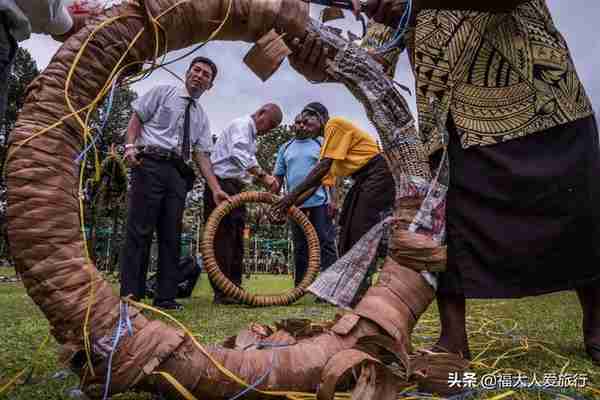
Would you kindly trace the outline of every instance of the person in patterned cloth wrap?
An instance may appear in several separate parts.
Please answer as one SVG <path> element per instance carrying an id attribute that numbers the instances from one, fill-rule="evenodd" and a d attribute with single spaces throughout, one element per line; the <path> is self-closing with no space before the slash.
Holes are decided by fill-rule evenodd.
<path id="1" fill-rule="evenodd" d="M 441 335 L 434 349 L 470 356 L 465 325 L 466 298 L 517 298 L 566 290 L 576 290 L 583 310 L 583 331 L 585 350 L 595 363 L 600 362 L 600 245 L 600 181 L 600 158 L 597 127 L 590 101 L 578 77 L 565 40 L 555 26 L 545 0 L 512 0 L 503 2 L 414 0 L 407 45 L 415 76 L 420 135 L 428 150 L 433 168 L 439 163 L 446 137 L 450 164 L 450 186 L 447 199 L 447 271 L 440 274 L 437 297 L 442 327 Z M 404 13 L 407 0 L 369 0 L 366 6 L 368 15 L 378 22 L 395 28 Z M 296 69 L 312 72 L 311 79 L 319 78 L 318 54 L 328 51 L 320 42 L 310 38 L 301 43 L 301 51 L 290 60 Z"/>

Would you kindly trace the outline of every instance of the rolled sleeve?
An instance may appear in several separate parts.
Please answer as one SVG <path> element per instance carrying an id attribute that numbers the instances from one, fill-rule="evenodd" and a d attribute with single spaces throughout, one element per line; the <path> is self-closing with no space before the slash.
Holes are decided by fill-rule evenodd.
<path id="1" fill-rule="evenodd" d="M 152 119 L 159 107 L 163 93 L 163 87 L 157 87 L 152 89 L 142 96 L 137 99 L 133 101 L 131 105 L 133 110 L 137 115 L 142 123 L 146 123 Z"/>
<path id="2" fill-rule="evenodd" d="M 241 169 L 246 170 L 258 165 L 256 159 L 255 154 L 252 153 L 251 148 L 251 142 L 250 133 L 238 124 L 232 126 L 233 131 L 232 134 L 232 150 L 231 155 L 232 159 Z"/>
<path id="3" fill-rule="evenodd" d="M 341 124 L 336 120 L 332 120 L 326 125 L 325 132 L 325 140 L 321 150 L 320 157 L 321 159 L 328 158 L 336 160 L 342 160 L 346 159 L 349 150 L 352 144 L 352 134 Z"/>

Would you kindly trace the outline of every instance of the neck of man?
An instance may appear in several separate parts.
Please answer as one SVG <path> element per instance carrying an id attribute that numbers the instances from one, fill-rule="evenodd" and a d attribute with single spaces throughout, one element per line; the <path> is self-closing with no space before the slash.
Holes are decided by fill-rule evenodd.
<path id="1" fill-rule="evenodd" d="M 296 138 L 301 140 L 305 139 L 309 139 L 315 137 L 313 136 L 317 136 L 304 131 L 300 131 L 302 132 L 296 132 Z"/>
<path id="2" fill-rule="evenodd" d="M 203 90 L 199 89 L 195 90 L 191 90 L 191 89 L 187 83 L 186 83 L 185 87 L 187 92 L 190 97 L 194 99 L 198 99 L 202 94 L 203 92 Z"/>

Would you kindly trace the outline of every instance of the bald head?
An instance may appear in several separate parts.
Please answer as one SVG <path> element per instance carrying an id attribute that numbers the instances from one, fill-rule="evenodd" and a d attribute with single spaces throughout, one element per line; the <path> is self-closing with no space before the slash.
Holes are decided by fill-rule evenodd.
<path id="1" fill-rule="evenodd" d="M 264 134 L 268 132 L 273 129 L 277 128 L 281 123 L 283 118 L 283 114 L 281 108 L 277 105 L 273 103 L 269 103 L 264 105 L 253 114 L 252 117 L 256 125 L 258 135 L 259 134 Z"/>

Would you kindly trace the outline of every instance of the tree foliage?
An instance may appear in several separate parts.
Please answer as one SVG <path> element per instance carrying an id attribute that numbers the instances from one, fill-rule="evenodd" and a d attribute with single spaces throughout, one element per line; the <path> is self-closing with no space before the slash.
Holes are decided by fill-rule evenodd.
<path id="1" fill-rule="evenodd" d="M 18 114 L 24 105 L 26 90 L 29 85 L 40 73 L 36 63 L 26 49 L 18 48 L 15 60 L 9 78 L 7 98 L 7 106 L 3 129 L 3 144 L 6 143 L 7 136 L 6 133 L 10 132 L 14 127 Z"/>
<path id="2" fill-rule="evenodd" d="M 291 130 L 291 125 L 281 125 L 268 133 L 268 134 L 258 137 L 257 142 L 257 159 L 259 164 L 266 172 L 271 173 L 274 167 L 278 150 L 281 145 L 292 139 L 295 136 Z"/>
<path id="3" fill-rule="evenodd" d="M 96 262 L 111 272 L 116 266 L 124 238 L 122 226 L 126 218 L 127 197 L 120 192 L 125 189 L 123 185 L 118 184 L 119 180 L 117 174 L 119 169 L 114 162 L 106 165 L 110 167 L 106 170 L 102 170 L 100 180 L 93 185 L 88 185 L 86 189 L 90 189 L 88 193 L 88 198 L 96 200 L 94 211 L 88 207 L 86 221 L 89 227 L 88 231 L 90 242 L 93 246 L 96 257 Z M 125 132 L 132 113 L 131 102 L 137 98 L 137 94 L 127 87 L 115 88 L 111 99 L 110 95 L 106 97 L 100 107 L 96 110 L 90 123 L 94 137 L 100 163 L 104 161 L 111 152 L 113 147 L 116 152 L 122 154 L 125 137 Z M 86 175 L 89 179 L 94 176 L 95 166 L 93 150 L 87 152 Z M 88 201 L 88 206 L 93 205 Z"/>
<path id="4" fill-rule="evenodd" d="M 39 71 L 35 62 L 28 51 L 19 47 L 8 79 L 7 106 L 4 120 L 0 122 L 0 166 L 4 165 L 7 147 L 8 137 L 15 125 L 18 115 L 24 104 L 27 88 L 34 79 L 39 75 Z M 2 177 L 0 180 L 0 257 L 7 258 L 7 250 L 6 225 L 5 221 L 6 215 L 6 186 Z"/>

